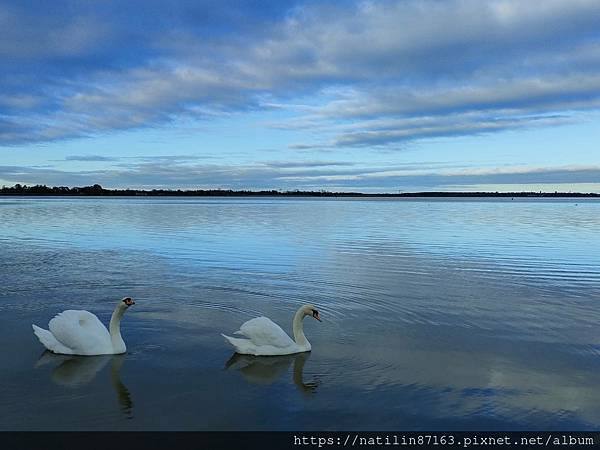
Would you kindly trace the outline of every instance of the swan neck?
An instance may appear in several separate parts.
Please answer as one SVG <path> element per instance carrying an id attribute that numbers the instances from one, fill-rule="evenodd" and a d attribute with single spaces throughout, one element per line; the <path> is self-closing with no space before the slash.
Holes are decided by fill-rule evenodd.
<path id="1" fill-rule="evenodd" d="M 293 329 L 294 339 L 297 345 L 304 347 L 311 347 L 304 333 L 303 328 L 303 324 L 304 314 L 302 310 L 298 310 L 295 315 L 293 321 Z"/>
<path id="2" fill-rule="evenodd" d="M 120 323 L 126 309 L 120 306 L 122 305 L 117 305 L 111 317 L 109 328 L 110 335 L 113 347 L 115 351 L 120 353 L 125 351 L 125 345 L 120 332 Z"/>

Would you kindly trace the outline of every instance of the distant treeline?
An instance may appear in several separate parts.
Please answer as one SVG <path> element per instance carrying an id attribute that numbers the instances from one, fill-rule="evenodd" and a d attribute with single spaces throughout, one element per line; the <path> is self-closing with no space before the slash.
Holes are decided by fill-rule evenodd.
<path id="1" fill-rule="evenodd" d="M 43 185 L 30 186 L 17 184 L 11 187 L 3 186 L 0 190 L 0 195 L 35 196 L 302 196 L 325 197 L 511 197 L 546 197 L 557 198 L 580 197 L 600 197 L 600 194 L 592 193 L 526 192 L 407 192 L 375 194 L 354 192 L 303 191 L 297 190 L 289 191 L 267 190 L 258 191 L 213 189 L 207 190 L 173 190 L 157 189 L 149 190 L 127 189 L 106 189 L 98 184 L 82 187 L 68 187 L 64 186 L 50 187 Z"/>

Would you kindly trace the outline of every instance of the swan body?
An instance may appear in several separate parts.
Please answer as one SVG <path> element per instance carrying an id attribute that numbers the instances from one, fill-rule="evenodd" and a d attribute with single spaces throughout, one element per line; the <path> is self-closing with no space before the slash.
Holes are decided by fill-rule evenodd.
<path id="1" fill-rule="evenodd" d="M 49 331 L 32 324 L 34 333 L 45 347 L 53 353 L 71 355 L 94 355 L 117 354 L 125 353 L 126 347 L 120 333 L 120 322 L 125 311 L 136 302 L 127 296 L 117 304 L 111 318 L 108 330 L 95 315 L 85 310 L 67 310 L 60 313 L 49 321 Z"/>
<path id="2" fill-rule="evenodd" d="M 306 338 L 303 331 L 303 320 L 305 316 L 311 316 L 321 322 L 318 311 L 311 305 L 304 305 L 295 313 L 293 321 L 293 325 L 294 341 L 276 324 L 267 317 L 260 317 L 252 319 L 242 324 L 239 330 L 234 333 L 246 337 L 244 338 L 236 338 L 221 334 L 235 349 L 237 353 L 242 354 L 260 356 L 268 356 L 285 355 L 311 351 L 311 344 Z"/>

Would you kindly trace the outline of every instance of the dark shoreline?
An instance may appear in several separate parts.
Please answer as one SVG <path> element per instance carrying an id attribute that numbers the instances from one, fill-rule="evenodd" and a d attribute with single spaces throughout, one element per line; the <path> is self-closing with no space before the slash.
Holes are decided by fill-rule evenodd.
<path id="1" fill-rule="evenodd" d="M 202 197 L 206 196 L 235 197 L 375 197 L 421 198 L 434 197 L 460 197 L 465 198 L 480 197 L 503 198 L 600 198 L 600 193 L 522 192 L 442 192 L 438 191 L 426 192 L 386 193 L 338 192 L 320 191 L 279 191 L 275 190 L 259 191 L 213 189 L 209 190 L 171 190 L 105 189 L 98 185 L 82 187 L 48 187 L 43 185 L 29 186 L 18 184 L 12 187 L 4 187 L 0 189 L 0 196 L 103 196 L 108 197 L 141 196 L 174 197 Z"/>

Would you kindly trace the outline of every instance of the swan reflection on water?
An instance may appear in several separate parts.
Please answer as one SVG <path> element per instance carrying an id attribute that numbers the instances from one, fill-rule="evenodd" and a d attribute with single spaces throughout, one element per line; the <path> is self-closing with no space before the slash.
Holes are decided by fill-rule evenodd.
<path id="1" fill-rule="evenodd" d="M 133 418 L 133 403 L 130 392 L 122 382 L 120 376 L 120 371 L 125 359 L 126 355 L 77 356 L 67 355 L 58 355 L 46 350 L 41 356 L 35 366 L 37 368 L 48 364 L 59 363 L 52 371 L 51 380 L 58 385 L 70 387 L 79 387 L 87 384 L 94 380 L 98 373 L 111 361 L 110 374 L 111 383 L 117 395 L 117 399 L 121 410 L 128 418 Z"/>
<path id="2" fill-rule="evenodd" d="M 300 392 L 308 394 L 316 393 L 317 388 L 321 381 L 317 379 L 307 382 L 304 381 L 303 376 L 304 365 L 310 357 L 310 352 L 279 356 L 259 356 L 245 355 L 234 353 L 226 363 L 225 369 L 230 370 L 234 369 L 240 372 L 247 381 L 256 384 L 268 385 L 273 383 L 288 372 L 289 367 L 293 362 L 293 375 L 292 380 Z"/>

